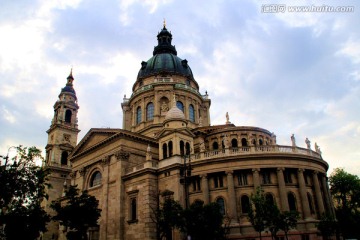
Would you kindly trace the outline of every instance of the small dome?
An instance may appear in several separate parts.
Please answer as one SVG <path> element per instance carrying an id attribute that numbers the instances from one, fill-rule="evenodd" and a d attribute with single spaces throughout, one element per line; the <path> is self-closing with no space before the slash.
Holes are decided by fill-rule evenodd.
<path id="1" fill-rule="evenodd" d="M 166 113 L 165 118 L 165 120 L 174 119 L 185 119 L 185 115 L 184 114 L 176 105 L 176 104 Z"/>

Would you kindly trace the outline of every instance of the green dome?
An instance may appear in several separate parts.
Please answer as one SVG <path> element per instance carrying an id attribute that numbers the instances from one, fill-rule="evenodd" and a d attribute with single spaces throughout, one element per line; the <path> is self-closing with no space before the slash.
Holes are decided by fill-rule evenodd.
<path id="1" fill-rule="evenodd" d="M 161 31 L 157 36 L 158 42 L 158 46 L 154 46 L 153 56 L 146 62 L 142 61 L 140 71 L 139 71 L 137 79 L 142 79 L 153 75 L 164 74 L 176 74 L 184 76 L 189 78 L 194 79 L 192 72 L 190 68 L 186 59 L 183 60 L 177 56 L 177 52 L 175 46 L 171 45 L 172 35 L 165 27 Z"/>

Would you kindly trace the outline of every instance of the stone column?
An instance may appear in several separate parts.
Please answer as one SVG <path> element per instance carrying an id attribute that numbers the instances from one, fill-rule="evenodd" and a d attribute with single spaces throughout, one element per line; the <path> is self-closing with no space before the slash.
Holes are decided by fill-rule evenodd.
<path id="1" fill-rule="evenodd" d="M 237 221 L 238 217 L 237 218 L 236 203 L 237 202 L 236 199 L 234 183 L 233 175 L 233 171 L 228 171 L 226 172 L 227 176 L 227 181 L 229 205 L 230 212 L 229 215 L 232 220 Z"/>
<path id="2" fill-rule="evenodd" d="M 326 175 L 325 174 L 322 178 L 322 186 L 324 190 L 325 200 L 325 202 L 327 207 L 327 211 L 333 215 L 334 216 L 335 216 L 335 212 L 333 204 L 332 199 L 329 188 Z"/>
<path id="3" fill-rule="evenodd" d="M 254 187 L 255 193 L 257 189 L 260 185 L 260 178 L 259 173 L 260 169 L 256 168 L 255 168 L 253 170 L 252 168 L 253 175 L 253 179 Z"/>
<path id="4" fill-rule="evenodd" d="M 303 214 L 303 218 L 306 219 L 310 218 L 311 216 L 308 199 L 307 196 L 305 182 L 303 173 L 304 171 L 304 169 L 298 169 L 298 177 L 299 189 L 302 206 Z"/>
<path id="5" fill-rule="evenodd" d="M 318 173 L 319 172 L 315 171 L 313 173 L 313 178 L 315 194 L 318 208 L 320 215 L 324 213 L 324 205 L 322 196 L 319 181 L 318 177 Z M 326 192 L 327 191 L 324 191 L 324 195 Z"/>
<path id="6" fill-rule="evenodd" d="M 280 198 L 281 206 L 281 210 L 284 211 L 289 211 L 288 200 L 287 202 L 286 186 L 285 184 L 283 171 L 286 170 L 283 168 L 278 168 L 277 170 L 278 186 Z"/>
<path id="7" fill-rule="evenodd" d="M 101 228 L 100 229 L 100 238 L 103 239 L 107 239 L 107 235 L 108 217 L 108 196 L 109 192 L 108 190 L 109 174 L 109 170 L 110 156 L 106 156 L 102 159 L 101 163 L 103 167 L 102 178 L 102 194 L 104 198 L 102 202 L 102 208 L 101 206 L 102 211 L 102 215 L 100 223 Z"/>
<path id="8" fill-rule="evenodd" d="M 204 204 L 208 204 L 210 202 L 209 189 L 207 174 L 202 174 L 204 175 L 201 175 L 202 186 L 202 190 L 203 194 Z"/>

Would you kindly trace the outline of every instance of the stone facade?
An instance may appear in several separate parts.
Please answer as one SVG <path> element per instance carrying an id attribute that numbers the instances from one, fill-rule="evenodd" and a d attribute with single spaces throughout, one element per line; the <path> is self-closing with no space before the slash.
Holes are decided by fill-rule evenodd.
<path id="1" fill-rule="evenodd" d="M 197 200 L 220 203 L 223 212 L 231 221 L 230 239 L 253 238 L 257 236 L 247 218 L 247 208 L 251 194 L 261 185 L 268 199 L 274 201 L 282 211 L 295 210 L 300 212 L 301 218 L 296 229 L 291 231 L 292 239 L 317 239 L 315 224 L 323 212 L 333 212 L 327 182 L 328 164 L 323 160 L 319 151 L 300 148 L 295 145 L 289 146 L 277 145 L 275 133 L 258 127 L 236 126 L 230 122 L 227 114 L 225 124 L 212 126 L 210 122 L 210 109 L 211 101 L 207 94 L 200 94 L 198 85 L 186 61 L 179 58 L 175 49 L 171 44 L 172 36 L 165 26 L 158 35 L 158 45 L 154 50 L 153 57 L 142 64 L 130 98 L 124 97 L 122 105 L 123 113 L 123 129 L 92 128 L 77 145 L 76 142 L 78 131 L 76 121 L 77 104 L 72 106 L 73 113 L 67 126 L 55 120 L 64 114 L 66 101 L 74 101 L 74 96 L 63 91 L 60 97 L 64 103 L 61 111 L 56 111 L 61 103 L 56 102 L 54 119 L 48 132 L 47 163 L 52 172 L 50 180 L 55 187 L 49 191 L 50 199 L 55 199 L 61 196 L 64 183 L 76 185 L 83 190 L 87 190 L 99 200 L 99 205 L 102 210 L 98 228 L 92 229 L 89 233 L 89 239 L 133 240 L 156 239 L 156 228 L 152 216 L 159 193 L 166 190 L 173 192 L 173 197 L 185 206 Z M 54 222 L 48 233 L 44 234 L 44 239 L 64 239 L 64 234 Z M 183 186 L 184 165 L 191 166 L 192 170 L 189 183 Z M 65 164 L 61 164 L 61 153 L 65 150 L 71 152 Z M 179 233 L 175 232 L 173 239 L 181 239 Z"/>

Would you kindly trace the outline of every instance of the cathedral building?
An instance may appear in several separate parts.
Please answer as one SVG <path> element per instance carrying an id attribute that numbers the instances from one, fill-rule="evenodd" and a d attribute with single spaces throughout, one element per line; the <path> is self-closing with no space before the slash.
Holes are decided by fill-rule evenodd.
<path id="1" fill-rule="evenodd" d="M 86 190 L 99 200 L 99 207 L 102 211 L 98 227 L 89 230 L 89 239 L 114 240 L 149 240 L 156 239 L 156 226 L 152 219 L 153 210 L 156 205 L 156 197 L 159 192 L 171 191 L 172 197 L 185 207 L 197 200 L 219 203 L 222 213 L 230 219 L 230 239 L 239 239 L 254 238 L 258 236 L 247 218 L 251 195 L 258 187 L 262 188 L 268 200 L 275 202 L 281 211 L 296 210 L 301 212 L 297 227 L 289 232 L 293 239 L 318 239 L 316 225 L 321 214 L 333 211 L 327 180 L 328 165 L 322 158 L 318 146 L 313 152 L 309 142 L 307 148 L 296 147 L 294 135 L 290 146 L 277 145 L 275 133 L 259 127 L 237 126 L 231 123 L 227 114 L 223 125 L 211 125 L 210 116 L 211 101 L 207 93 L 203 94 L 199 92 L 199 86 L 186 59 L 181 59 L 172 43 L 172 33 L 164 26 L 157 36 L 158 45 L 154 48 L 152 57 L 147 61 L 143 61 L 136 80 L 133 85 L 131 97 L 123 99 L 122 105 L 123 115 L 123 128 L 93 128 L 77 143 L 78 128 L 77 115 L 79 107 L 73 84 L 74 78 L 71 72 L 54 106 L 54 116 L 48 131 L 48 140 L 46 148 L 46 166 L 52 171 L 49 180 L 53 187 L 49 192 L 49 200 L 45 205 L 47 211 L 51 212 L 48 206 L 51 201 L 62 196 L 66 184 L 76 185 L 82 190 Z M 65 239 L 65 229 L 53 222 L 48 225 L 48 232 L 44 233 L 43 239 Z M 179 234 L 174 231 L 173 240 L 181 239 Z"/>

